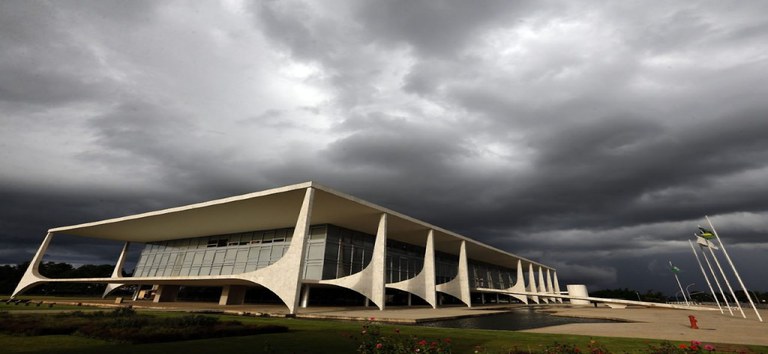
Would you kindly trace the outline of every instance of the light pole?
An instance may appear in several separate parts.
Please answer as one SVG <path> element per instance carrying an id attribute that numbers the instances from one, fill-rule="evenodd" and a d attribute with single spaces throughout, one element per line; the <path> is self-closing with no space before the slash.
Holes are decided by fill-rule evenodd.
<path id="1" fill-rule="evenodd" d="M 689 300 L 692 302 L 693 302 L 693 300 L 689 291 L 689 287 L 695 285 L 695 283 L 691 283 L 686 286 L 685 290 L 688 295 Z"/>
<path id="2" fill-rule="evenodd" d="M 712 294 L 706 292 L 700 291 L 695 291 L 690 294 L 692 295 L 697 295 L 701 294 L 702 295 L 706 295 L 714 298 Z"/>
<path id="3" fill-rule="evenodd" d="M 669 264 L 680 289 L 681 294 L 684 298 L 686 306 L 690 306 L 687 299 L 684 291 L 677 275 L 680 271 L 680 269 L 674 266 L 670 260 Z"/>

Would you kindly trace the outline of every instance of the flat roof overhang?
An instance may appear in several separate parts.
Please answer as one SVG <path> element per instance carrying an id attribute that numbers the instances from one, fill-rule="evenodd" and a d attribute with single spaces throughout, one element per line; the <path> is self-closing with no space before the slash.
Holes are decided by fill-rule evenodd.
<path id="1" fill-rule="evenodd" d="M 186 277 L 133 277 L 101 278 L 45 278 L 44 283 L 106 283 L 126 285 L 145 285 L 149 284 L 166 285 L 197 286 L 213 286 L 236 285 L 254 286 L 254 283 L 240 278 L 224 276 L 210 277 L 201 276 L 193 277 L 188 276 Z"/>
<path id="2" fill-rule="evenodd" d="M 466 241 L 467 252 L 470 258 L 515 269 L 518 260 L 522 260 L 524 268 L 532 264 L 548 269 L 552 268 L 479 242 L 458 234 L 312 182 L 298 184 L 237 196 L 172 208 L 82 224 L 53 228 L 48 232 L 103 239 L 144 243 L 288 227 L 294 227 L 307 188 L 312 187 L 315 192 L 310 224 L 331 224 L 376 235 L 380 213 L 388 213 L 387 234 L 389 239 L 415 244 L 425 245 L 428 230 L 434 230 L 435 250 L 456 255 L 462 241 Z"/>

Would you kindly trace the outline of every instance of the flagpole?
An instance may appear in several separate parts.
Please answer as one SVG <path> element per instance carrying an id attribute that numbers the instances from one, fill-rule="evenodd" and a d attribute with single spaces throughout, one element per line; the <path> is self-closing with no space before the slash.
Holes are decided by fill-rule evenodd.
<path id="1" fill-rule="evenodd" d="M 689 243 L 692 249 L 694 255 L 705 279 L 712 294 L 721 313 L 721 314 L 725 314 L 717 298 L 709 280 L 706 274 L 698 256 L 693 245 L 692 241 L 689 239 Z"/>
<path id="2" fill-rule="evenodd" d="M 703 246 L 700 245 L 700 249 L 702 253 L 702 256 L 705 260 L 706 264 L 707 264 L 710 271 L 722 296 L 731 316 L 733 316 L 734 315 L 731 307 L 716 275 L 704 251 Z"/>
<path id="3" fill-rule="evenodd" d="M 674 269 L 675 269 L 670 260 L 669 263 L 671 268 L 672 266 L 672 271 L 675 278 L 678 284 L 685 301 L 686 306 L 690 306 L 686 297 L 685 292 L 684 292 L 678 277 L 677 274 Z"/>
<path id="4" fill-rule="evenodd" d="M 732 261 L 727 252 L 727 251 L 717 233 L 710 219 L 705 214 L 705 217 L 720 245 L 726 258 L 738 280 L 741 287 L 750 303 L 758 318 L 762 322 L 764 322 L 752 299 L 747 289 L 739 275 Z"/>
<path id="5" fill-rule="evenodd" d="M 734 299 L 735 302 L 743 317 L 743 318 L 747 318 L 746 317 L 737 298 L 736 297 L 734 292 L 720 264 L 711 247 L 708 247 L 709 250 L 723 278 L 725 283 Z"/>

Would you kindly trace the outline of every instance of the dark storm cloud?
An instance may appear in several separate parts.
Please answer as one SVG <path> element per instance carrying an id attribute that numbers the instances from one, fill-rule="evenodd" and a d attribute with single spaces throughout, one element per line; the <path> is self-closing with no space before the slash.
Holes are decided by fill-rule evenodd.
<path id="1" fill-rule="evenodd" d="M 451 170 L 452 160 L 472 154 L 462 144 L 461 136 L 454 131 L 415 124 L 396 118 L 391 120 L 386 118 L 361 119 L 357 118 L 354 125 L 364 124 L 365 128 L 360 130 L 345 138 L 338 140 L 329 146 L 328 157 L 331 162 L 352 166 L 380 168 L 385 172 L 408 172 L 420 169 L 424 172 L 442 173 Z"/>
<path id="2" fill-rule="evenodd" d="M 529 15 L 532 5 L 527 1 L 485 1 L 477 3 L 458 1 L 435 1 L 427 2 L 393 1 L 386 2 L 376 1 L 366 1 L 359 8 L 359 21 L 364 22 L 372 40 L 379 42 L 407 43 L 416 51 L 426 56 L 452 56 L 484 31 L 500 24 L 518 21 L 524 15 Z"/>
<path id="3" fill-rule="evenodd" d="M 741 172 L 764 168 L 768 147 L 763 136 L 768 130 L 768 124 L 760 113 L 743 113 L 708 123 L 663 130 L 661 125 L 651 123 L 647 120 L 607 120 L 587 125 L 567 125 L 553 129 L 553 134 L 537 142 L 539 154 L 535 162 L 535 176 L 530 180 L 537 184 L 526 189 L 543 199 L 555 201 L 555 205 L 547 203 L 543 215 L 551 217 L 553 213 L 579 213 L 574 204 L 583 209 L 583 215 L 596 214 L 605 215 L 593 221 L 583 220 L 591 227 L 624 225 L 633 223 L 688 219 L 710 210 L 720 213 L 732 211 L 727 199 L 729 194 L 741 194 L 740 207 L 752 211 L 765 211 L 768 205 L 759 197 L 766 187 L 762 182 L 754 185 L 712 187 L 720 180 Z M 568 221 L 579 223 L 578 216 Z"/>
<path id="4" fill-rule="evenodd" d="M 0 171 L 0 192 L 6 202 L 0 209 L 0 263 L 28 260 L 46 229 L 312 180 L 527 257 L 557 266 L 562 283 L 583 282 L 593 287 L 650 287 L 669 276 L 664 266 L 669 259 L 691 259 L 685 240 L 708 213 L 746 264 L 761 269 L 754 250 L 764 249 L 768 210 L 768 126 L 766 46 L 766 5 L 760 2 L 675 4 L 514 2 L 333 2 L 269 1 L 252 3 L 58 2 L 7 1 L 0 4 L 0 148 L 0 162 L 10 167 Z M 61 237 L 54 256 L 75 261 L 74 249 L 90 242 Z M 89 260 L 114 258 L 114 245 L 97 245 Z"/>
<path id="5" fill-rule="evenodd" d="M 2 66 L 0 73 L 0 101 L 18 104 L 41 104 L 48 105 L 101 97 L 101 91 L 107 89 L 104 85 L 105 78 L 95 69 L 100 65 L 91 55 L 87 47 L 78 42 L 71 34 L 61 30 L 68 22 L 53 5 L 39 2 L 5 1 L 0 6 L 0 31 L 3 35 L 0 41 L 0 62 Z M 81 62 L 85 65 L 68 65 L 72 62 Z"/>
<path id="6" fill-rule="evenodd" d="M 149 210 L 154 196 L 135 194 L 127 195 L 106 191 L 86 190 L 61 190 L 52 186 L 44 189 L 0 188 L 0 199 L 4 201 L 0 205 L 0 246 L 3 263 L 21 263 L 30 260 L 39 246 L 48 229 L 58 226 L 71 225 L 102 219 L 128 215 Z M 102 263 L 112 263 L 120 250 L 116 243 L 63 236 L 54 238 L 47 260 L 63 261 L 62 258 L 79 264 L 91 262 Z M 78 253 L 82 253 L 82 258 L 75 257 Z"/>

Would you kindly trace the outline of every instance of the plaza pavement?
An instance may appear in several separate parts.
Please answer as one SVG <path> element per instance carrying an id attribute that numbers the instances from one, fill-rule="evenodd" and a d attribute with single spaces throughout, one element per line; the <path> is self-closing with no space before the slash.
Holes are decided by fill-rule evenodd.
<path id="1" fill-rule="evenodd" d="M 724 315 L 717 311 L 692 311 L 668 309 L 634 308 L 619 309 L 583 307 L 550 306 L 544 311 L 560 316 L 567 316 L 619 320 L 629 322 L 603 323 L 577 323 L 525 330 L 525 332 L 558 334 L 574 334 L 592 336 L 623 337 L 659 339 L 686 342 L 697 340 L 703 342 L 763 345 L 768 347 L 768 323 L 760 322 L 752 309 L 744 308 L 746 319 L 734 308 L 734 316 L 730 316 L 726 308 Z M 689 314 L 696 317 L 699 329 L 690 329 Z M 768 311 L 761 308 L 760 313 L 764 321 L 768 320 Z"/>

